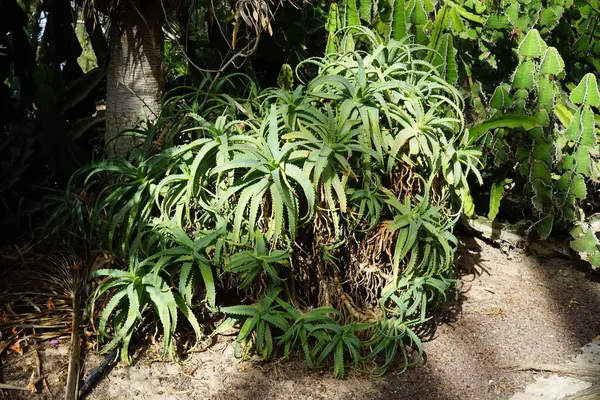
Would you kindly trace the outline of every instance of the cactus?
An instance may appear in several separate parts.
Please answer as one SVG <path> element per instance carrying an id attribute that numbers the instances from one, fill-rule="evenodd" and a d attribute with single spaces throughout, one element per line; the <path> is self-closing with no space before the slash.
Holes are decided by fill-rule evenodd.
<path id="1" fill-rule="evenodd" d="M 498 131 L 491 146 L 495 165 L 500 166 L 510 161 L 504 156 L 514 149 L 516 162 L 516 170 L 522 179 L 523 199 L 531 199 L 532 226 L 542 240 L 547 238 L 557 226 L 563 229 L 576 224 L 572 232 L 572 248 L 581 254 L 595 267 L 600 265 L 600 246 L 593 229 L 594 224 L 585 218 L 581 205 L 588 193 L 588 186 L 595 167 L 589 153 L 597 150 L 597 145 L 594 108 L 600 106 L 600 94 L 594 74 L 587 74 L 568 96 L 569 108 L 564 104 L 565 100 L 558 101 L 561 90 L 558 84 L 564 74 L 565 64 L 557 49 L 546 44 L 537 29 L 530 29 L 522 38 L 517 50 L 519 62 L 513 74 L 511 84 L 500 84 L 495 90 L 489 102 L 495 116 L 517 112 L 535 116 L 537 126 L 526 133 L 522 130 L 513 132 L 512 149 L 507 149 L 505 141 L 501 140 L 502 132 Z M 503 192 L 501 181 L 493 183 L 490 198 L 490 217 L 496 217 Z M 557 128 L 553 122 L 560 122 L 561 128 Z"/>

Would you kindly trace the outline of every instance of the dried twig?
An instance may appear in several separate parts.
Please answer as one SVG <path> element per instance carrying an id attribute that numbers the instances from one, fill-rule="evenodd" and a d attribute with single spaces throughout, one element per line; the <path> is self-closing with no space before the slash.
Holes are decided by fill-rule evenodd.
<path id="1" fill-rule="evenodd" d="M 34 373 L 34 380 L 33 384 L 36 385 L 42 378 L 41 366 L 41 362 L 39 354 L 36 348 L 32 346 L 31 345 L 32 356 L 33 354 L 35 368 Z"/>
<path id="2" fill-rule="evenodd" d="M 70 350 L 70 354 L 67 377 L 67 383 L 66 387 L 65 400 L 75 400 L 77 399 L 80 353 L 80 348 L 79 325 L 80 315 L 79 308 L 80 304 L 79 293 L 74 289 L 73 296 L 73 308 L 71 332 Z"/>
<path id="3" fill-rule="evenodd" d="M 28 391 L 30 390 L 26 387 L 17 386 L 8 384 L 4 384 L 0 383 L 0 389 L 5 390 L 3 389 L 10 390 Z"/>

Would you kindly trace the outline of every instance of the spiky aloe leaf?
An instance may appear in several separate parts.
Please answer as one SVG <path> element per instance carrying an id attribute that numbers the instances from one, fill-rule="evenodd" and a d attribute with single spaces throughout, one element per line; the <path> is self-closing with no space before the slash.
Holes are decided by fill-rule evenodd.
<path id="1" fill-rule="evenodd" d="M 595 75 L 590 72 L 583 77 L 581 81 L 575 89 L 571 92 L 570 97 L 571 102 L 577 104 L 581 104 L 587 106 L 600 106 L 600 93 L 598 89 L 597 81 Z"/>
<path id="2" fill-rule="evenodd" d="M 118 346 L 121 342 L 128 345 L 136 319 L 136 314 L 130 307 L 126 310 L 122 310 L 124 316 L 126 314 L 125 320 L 122 324 L 115 327 L 115 334 L 109 343 L 108 343 L 101 349 L 100 353 L 105 353 Z M 129 362 L 127 348 L 123 347 L 122 346 L 121 359 L 126 362 Z"/>
<path id="3" fill-rule="evenodd" d="M 207 262 L 199 261 L 198 264 L 200 271 L 202 277 L 205 285 L 206 294 L 209 306 L 212 307 L 216 307 L 216 292 L 214 280 L 213 273 L 211 265 Z"/>
<path id="4" fill-rule="evenodd" d="M 163 327 L 163 337 L 165 354 L 172 349 L 172 336 L 175 330 L 177 323 L 177 305 L 173 294 L 171 290 L 161 278 L 157 276 L 154 278 L 155 286 L 146 284 L 145 288 L 156 308 L 157 309 L 160 321 Z"/>
<path id="5" fill-rule="evenodd" d="M 127 294 L 127 290 L 122 290 L 117 292 L 113 295 L 108 303 L 104 309 L 101 315 L 99 323 L 99 332 L 102 338 L 103 337 L 107 336 L 106 327 L 109 318 L 115 309 L 121 302 Z"/>
<path id="6" fill-rule="evenodd" d="M 255 306 L 241 305 L 236 306 L 220 307 L 219 311 L 226 314 L 231 314 L 236 315 L 247 316 L 251 317 L 257 315 L 258 311 Z"/>
<path id="7" fill-rule="evenodd" d="M 548 47 L 543 55 L 539 70 L 539 73 L 545 75 L 557 75 L 564 71 L 565 66 L 563 60 L 558 51 L 555 47 Z"/>
<path id="8" fill-rule="evenodd" d="M 194 331 L 196 337 L 196 341 L 200 340 L 203 334 L 202 328 L 195 315 L 190 307 L 182 297 L 178 295 L 175 295 L 175 300 L 178 308 L 191 325 Z"/>
<path id="9" fill-rule="evenodd" d="M 535 58 L 539 58 L 547 48 L 545 41 L 541 37 L 539 31 L 536 29 L 532 29 L 527 32 L 524 38 L 519 45 L 518 50 L 519 57 Z"/>
<path id="10" fill-rule="evenodd" d="M 210 335 L 211 337 L 231 331 L 234 327 L 236 325 L 237 321 L 234 317 L 228 317 L 212 331 Z"/>
<path id="11" fill-rule="evenodd" d="M 92 278 L 105 276 L 113 278 L 130 278 L 131 276 L 129 272 L 113 269 L 101 269 L 94 271 L 91 276 Z"/>

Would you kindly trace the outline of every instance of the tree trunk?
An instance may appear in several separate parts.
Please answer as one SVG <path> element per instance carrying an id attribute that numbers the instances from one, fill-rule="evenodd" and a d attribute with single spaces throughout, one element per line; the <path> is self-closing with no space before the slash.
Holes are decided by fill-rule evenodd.
<path id="1" fill-rule="evenodd" d="M 128 6 L 118 12 L 113 21 L 110 31 L 110 53 L 107 77 L 106 126 L 105 141 L 109 157 L 119 156 L 124 157 L 140 141 L 130 137 L 119 136 L 123 130 L 133 127 L 137 119 L 144 113 L 152 120 L 156 119 L 160 111 L 161 101 L 165 85 L 165 80 L 162 65 L 164 51 L 161 24 L 163 20 L 162 11 L 158 2 L 144 0 L 139 7 Z"/>

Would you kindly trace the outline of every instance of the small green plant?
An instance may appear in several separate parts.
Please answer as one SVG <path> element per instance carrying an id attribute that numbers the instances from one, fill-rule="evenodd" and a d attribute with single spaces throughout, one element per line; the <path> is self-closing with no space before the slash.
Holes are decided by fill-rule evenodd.
<path id="1" fill-rule="evenodd" d="M 324 333 L 327 345 L 319 352 L 317 346 L 313 351 L 316 357 L 316 366 L 320 365 L 324 362 L 326 358 L 332 354 L 334 362 L 333 367 L 333 371 L 334 377 L 340 378 L 344 376 L 345 370 L 345 355 L 348 354 L 352 360 L 355 368 L 358 367 L 358 364 L 361 359 L 360 351 L 363 345 L 356 333 L 369 328 L 371 324 L 348 324 L 341 326 L 334 324 L 318 324 L 311 331 L 313 334 L 319 331 Z"/>
<path id="2" fill-rule="evenodd" d="M 280 338 L 279 343 L 284 345 L 284 357 L 290 357 L 292 348 L 300 347 L 304 352 L 306 364 L 314 368 L 313 355 L 314 351 L 319 351 L 327 344 L 327 338 L 321 330 L 314 329 L 318 326 L 335 324 L 335 320 L 331 317 L 339 315 L 338 311 L 329 307 L 321 307 L 302 313 L 288 303 L 280 299 L 276 299 L 280 306 L 288 313 L 290 321 L 290 326 Z"/>
<path id="3" fill-rule="evenodd" d="M 248 343 L 255 343 L 257 352 L 265 359 L 271 356 L 273 352 L 273 336 L 271 327 L 276 328 L 285 333 L 290 326 L 284 312 L 277 309 L 279 306 L 275 300 L 283 288 L 271 288 L 265 292 L 255 306 L 243 305 L 225 307 L 221 307 L 220 311 L 226 314 L 233 315 L 240 318 L 244 321 L 237 337 L 235 351 L 236 356 L 238 356 L 241 345 L 244 344 L 246 349 L 249 349 Z"/>
<path id="4" fill-rule="evenodd" d="M 143 319 L 143 313 L 150 307 L 154 307 L 162 324 L 164 347 L 165 352 L 173 350 L 172 338 L 177 324 L 177 316 L 180 311 L 188 320 L 199 337 L 201 333 L 201 328 L 194 314 L 182 296 L 172 291 L 163 278 L 159 274 L 167 261 L 162 257 L 152 257 L 139 261 L 136 255 L 132 254 L 129 270 L 103 269 L 94 272 L 93 277 L 107 277 L 95 294 L 95 299 L 108 292 L 113 294 L 102 312 L 98 327 L 102 338 L 110 336 L 112 340 L 103 347 L 102 352 L 107 352 L 119 345 L 122 359 L 129 362 L 129 344 L 136 327 Z M 108 333 L 107 324 L 113 315 L 112 332 Z"/>
<path id="5" fill-rule="evenodd" d="M 290 250 L 279 250 L 267 251 L 266 247 L 265 238 L 261 232 L 257 230 L 254 244 L 255 248 L 251 250 L 240 251 L 232 255 L 224 267 L 225 272 L 237 274 L 240 280 L 239 287 L 243 290 L 249 289 L 261 272 L 268 276 L 271 282 L 277 283 L 281 283 L 282 280 L 275 269 L 274 264 L 289 266 Z"/>

